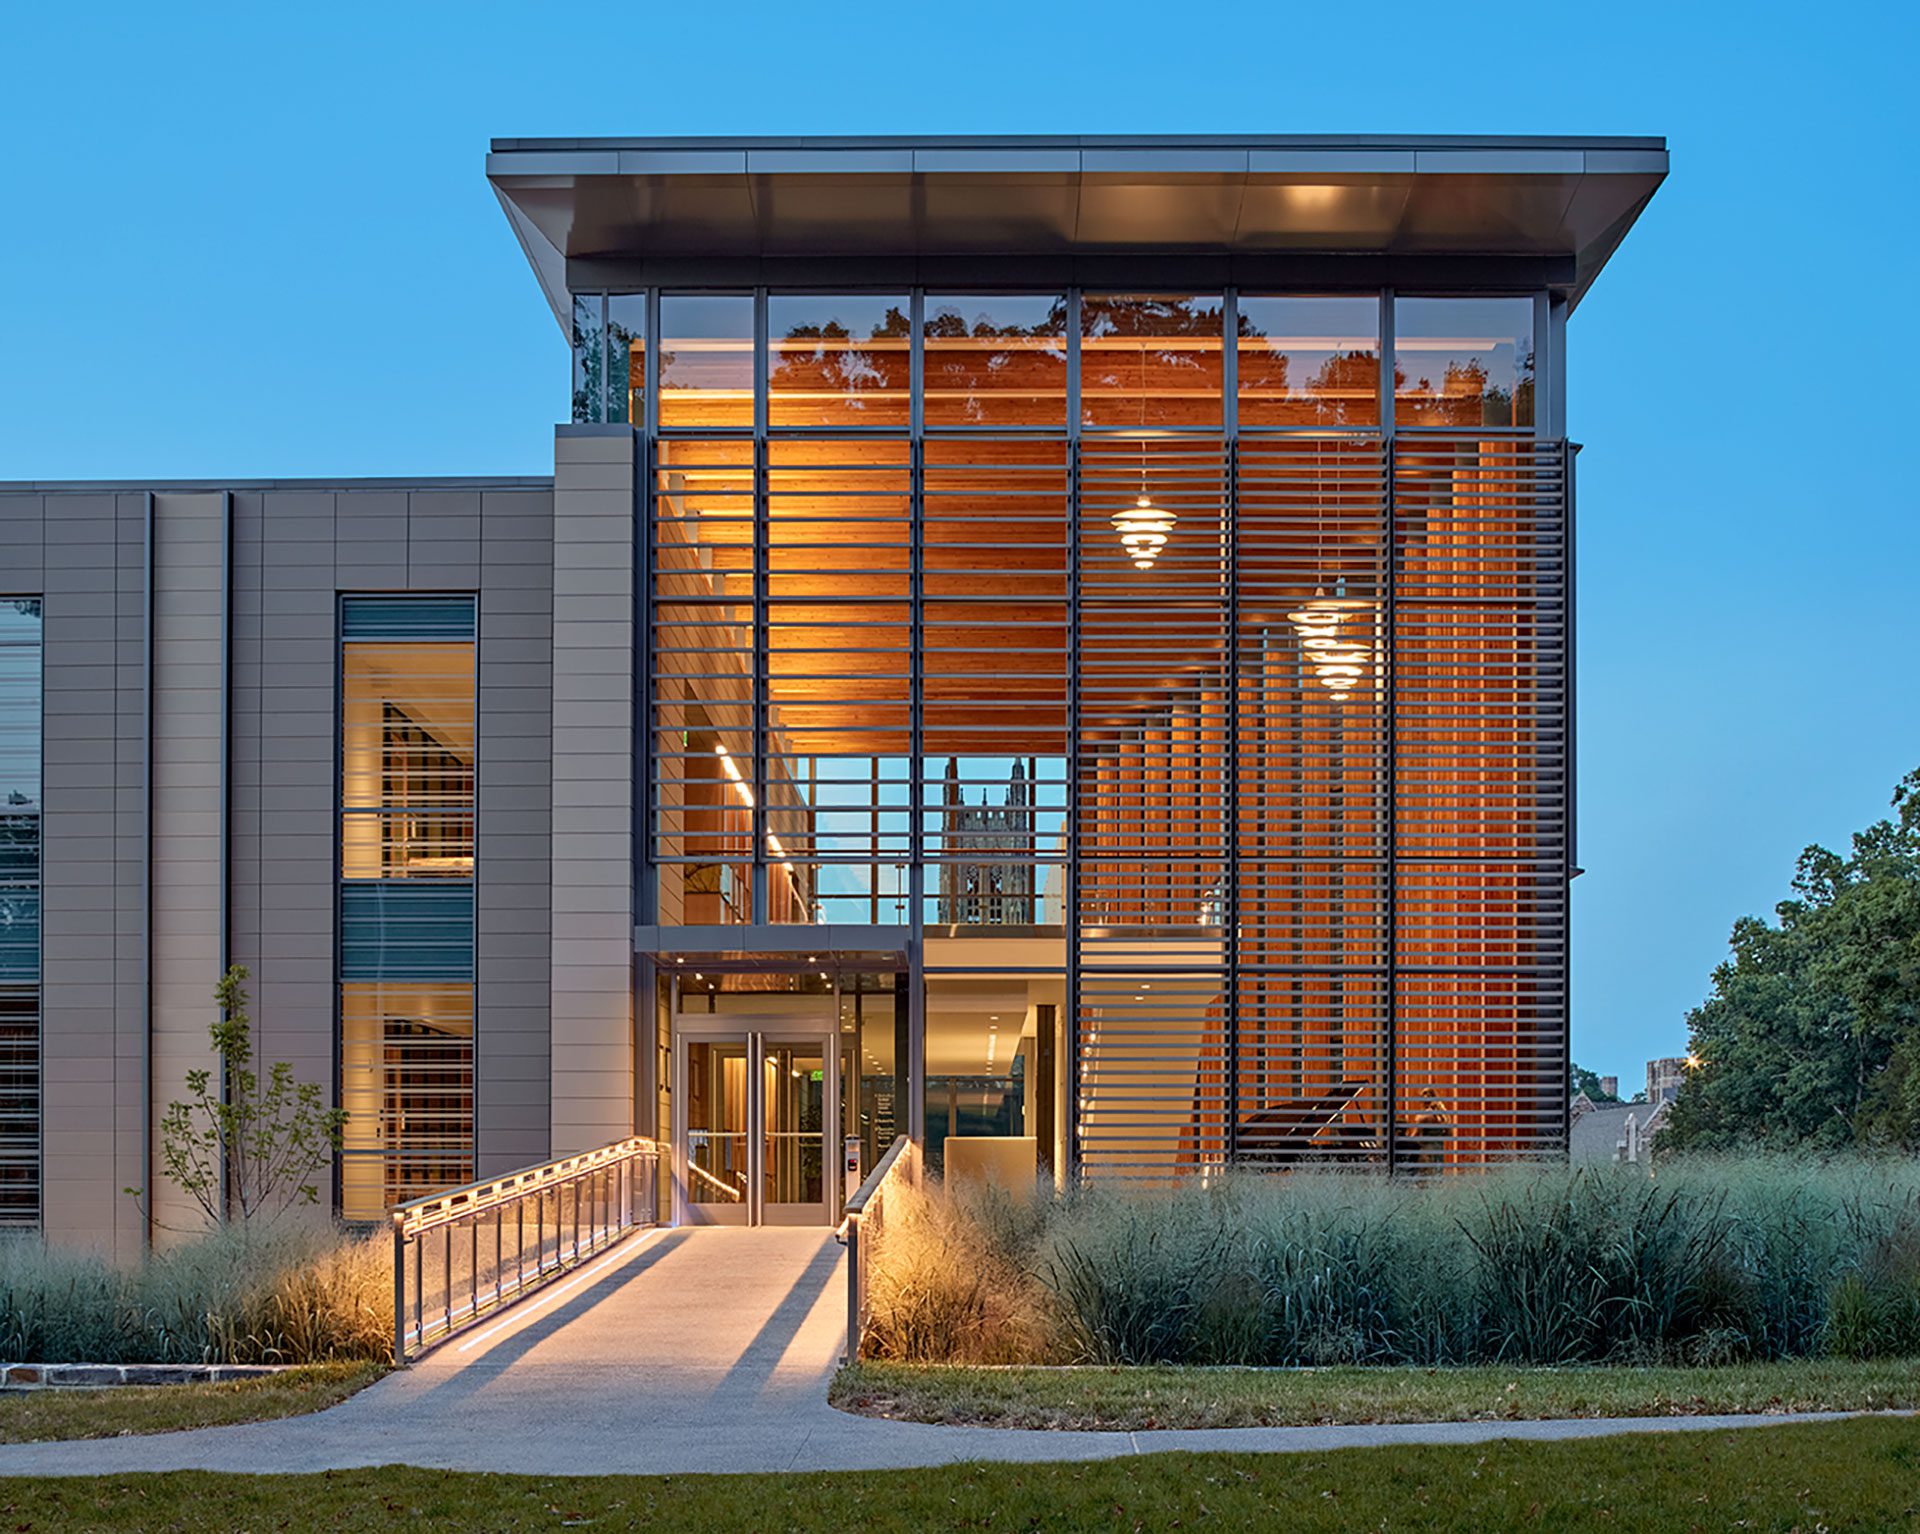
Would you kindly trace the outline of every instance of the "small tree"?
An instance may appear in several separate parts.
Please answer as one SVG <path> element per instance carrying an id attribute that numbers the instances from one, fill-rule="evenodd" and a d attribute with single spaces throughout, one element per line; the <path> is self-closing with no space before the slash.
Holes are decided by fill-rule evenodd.
<path id="1" fill-rule="evenodd" d="M 209 1030 L 219 1067 L 187 1072 L 188 1100 L 171 1102 L 159 1124 L 164 1175 L 198 1204 L 210 1223 L 279 1217 L 295 1204 L 318 1202 L 319 1178 L 342 1143 L 346 1111 L 325 1108 L 318 1085 L 295 1081 L 290 1063 L 275 1062 L 263 1081 L 254 1067 L 245 965 L 234 965 L 226 971 L 214 992 L 220 1014 Z"/>

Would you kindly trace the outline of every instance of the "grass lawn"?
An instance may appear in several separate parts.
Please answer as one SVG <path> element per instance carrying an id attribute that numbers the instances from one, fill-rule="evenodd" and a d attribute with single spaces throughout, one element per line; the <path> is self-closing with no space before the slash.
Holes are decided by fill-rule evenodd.
<path id="1" fill-rule="evenodd" d="M 200 1473 L 0 1482 L 0 1515 L 20 1531 L 389 1530 L 759 1530 L 921 1534 L 943 1530 L 1287 1530 L 1289 1534 L 1366 1529 L 1453 1531 L 1634 1529 L 1644 1534 L 1691 1530 L 1831 1531 L 1904 1529 L 1920 1523 L 1920 1424 L 1883 1418 L 1714 1433 L 1685 1432 L 1563 1443 L 1366 1449 L 1307 1455 L 1156 1455 L 1089 1464 L 978 1465 L 900 1472 L 720 1477 L 524 1477 L 385 1468 L 308 1476 L 223 1476 Z"/>
<path id="2" fill-rule="evenodd" d="M 1013 1427 L 1116 1430 L 1815 1411 L 1920 1407 L 1920 1362 L 1811 1360 L 1694 1368 L 1630 1367 L 1552 1369 L 1479 1367 L 1448 1369 L 1353 1367 L 1301 1370 L 1171 1367 L 983 1368 L 869 1363 L 841 1370 L 831 1385 L 830 1400 L 846 1411 L 901 1420 Z"/>
<path id="3" fill-rule="evenodd" d="M 308 1364 L 273 1376 L 222 1383 L 150 1387 L 128 1386 L 97 1390 L 55 1389 L 0 1394 L 0 1443 L 108 1437 L 258 1421 L 303 1414 L 336 1404 L 383 1374 L 387 1366 L 377 1362 Z"/>

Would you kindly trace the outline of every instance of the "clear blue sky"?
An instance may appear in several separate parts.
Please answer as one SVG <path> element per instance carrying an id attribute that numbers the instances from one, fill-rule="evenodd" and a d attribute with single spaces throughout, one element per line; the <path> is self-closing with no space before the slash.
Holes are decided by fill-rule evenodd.
<path id="1" fill-rule="evenodd" d="M 568 390 L 563 343 L 481 174 L 490 136 L 611 134 L 1348 132 L 1666 134 L 1675 172 L 1571 324 L 1571 422 L 1585 450 L 1580 477 L 1580 880 L 1576 886 L 1575 1057 L 1637 1081 L 1646 1055 L 1675 1050 L 1736 915 L 1770 911 L 1806 841 L 1834 843 L 1882 811 L 1894 780 L 1920 761 L 1914 663 L 1920 468 L 1901 380 L 1920 355 L 1916 325 L 1916 21 L 1908 5 L 1621 4 L 1520 8 L 1261 4 L 517 6 L 388 3 L 375 6 L 7 5 L 1 11 L 0 478 L 546 473 Z"/>

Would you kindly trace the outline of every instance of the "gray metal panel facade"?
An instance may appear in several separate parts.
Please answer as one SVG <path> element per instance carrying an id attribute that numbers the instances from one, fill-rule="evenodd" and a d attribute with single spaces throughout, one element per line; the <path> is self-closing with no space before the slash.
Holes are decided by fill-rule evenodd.
<path id="1" fill-rule="evenodd" d="M 225 595 L 228 497 L 222 492 L 161 494 L 153 497 L 151 562 L 153 611 L 151 673 L 152 767 L 150 781 L 150 1056 L 151 1122 L 158 1123 L 172 1101 L 184 1097 L 188 1072 L 218 1067 L 208 1036 L 213 990 L 225 964 L 227 912 L 222 863 L 227 831 Z M 165 1179 L 159 1144 L 149 1145 L 150 1171 L 142 1181 L 157 1234 L 192 1229 L 200 1212 L 194 1200 Z"/>
<path id="2" fill-rule="evenodd" d="M 476 1167 L 484 1175 L 543 1159 L 548 1151 L 548 801 L 546 739 L 550 719 L 551 493 L 541 488 L 452 487 L 274 490 L 237 498 L 236 610 L 255 626 L 235 629 L 235 742 L 250 757 L 235 781 L 235 906 L 235 960 L 253 966 L 263 1047 L 315 1079 L 332 1080 L 334 1048 L 337 598 L 344 591 L 472 591 L 480 594 L 477 884 L 479 963 L 476 994 Z"/>
<path id="3" fill-rule="evenodd" d="M 44 1225 L 50 1239 L 135 1255 L 148 1225 L 124 1187 L 155 1185 L 148 1162 L 150 1126 L 201 1057 L 222 956 L 251 967 L 258 1054 L 334 1091 L 336 1012 L 338 594 L 355 591 L 471 591 L 480 594 L 476 1165 L 485 1174 L 543 1159 L 549 1152 L 550 759 L 553 493 L 545 481 L 462 482 L 256 485 L 232 490 L 229 551 L 223 486 L 0 489 L 0 592 L 45 598 Z M 149 777 L 149 582 L 154 594 Z M 224 889 L 217 865 L 223 837 L 229 854 Z M 147 942 L 150 890 L 156 943 Z"/>
<path id="4" fill-rule="evenodd" d="M 629 428 L 562 427 L 557 438 L 553 529 L 553 591 L 559 611 L 553 629 L 552 795 L 552 892 L 556 930 L 551 944 L 553 1154 L 576 1154 L 632 1132 L 635 1099 L 632 1025 L 633 863 L 634 509 L 637 437 Z"/>
<path id="5" fill-rule="evenodd" d="M 550 874 L 553 590 L 553 497 L 551 492 L 494 491 L 478 497 L 479 659 L 477 821 L 477 1017 L 478 1051 L 476 1176 L 490 1176 L 539 1161 L 551 1154 L 549 963 L 552 937 Z"/>
<path id="6" fill-rule="evenodd" d="M 44 596 L 44 757 L 42 1118 L 44 1229 L 58 1242 L 132 1256 L 145 1244 L 145 1222 L 122 1188 L 145 1185 L 146 1029 L 146 594 L 146 495 L 107 491 L 73 495 L 0 494 L 0 589 Z"/>

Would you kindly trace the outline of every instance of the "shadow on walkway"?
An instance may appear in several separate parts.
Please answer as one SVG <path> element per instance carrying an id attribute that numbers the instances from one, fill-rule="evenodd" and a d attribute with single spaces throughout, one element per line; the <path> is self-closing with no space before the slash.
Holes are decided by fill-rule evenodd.
<path id="1" fill-rule="evenodd" d="M 757 1333 L 744 1344 L 738 1359 L 714 1389 L 713 1400 L 723 1404 L 736 1403 L 763 1393 L 840 1265 L 843 1250 L 836 1241 L 828 1239 L 805 1267 Z M 831 1374 L 844 1346 L 844 1327 L 835 1330 L 831 1353 L 820 1365 L 806 1371 L 805 1382 L 814 1387 Z"/>
<path id="2" fill-rule="evenodd" d="M 638 1253 L 615 1251 L 607 1255 L 615 1259 L 594 1279 L 510 1333 L 463 1355 L 461 1343 L 473 1340 L 474 1332 L 450 1341 L 413 1366 L 409 1374 L 433 1383 L 415 1398 L 443 1404 L 474 1392 L 524 1361 L 531 1352 L 573 1325 L 590 1326 L 589 1315 L 686 1243 L 690 1232 L 672 1229 L 650 1239 Z M 514 1323 L 516 1306 L 502 1311 L 476 1332 Z M 519 1303 L 531 1308 L 542 1303 L 543 1295 L 539 1292 Z"/>

